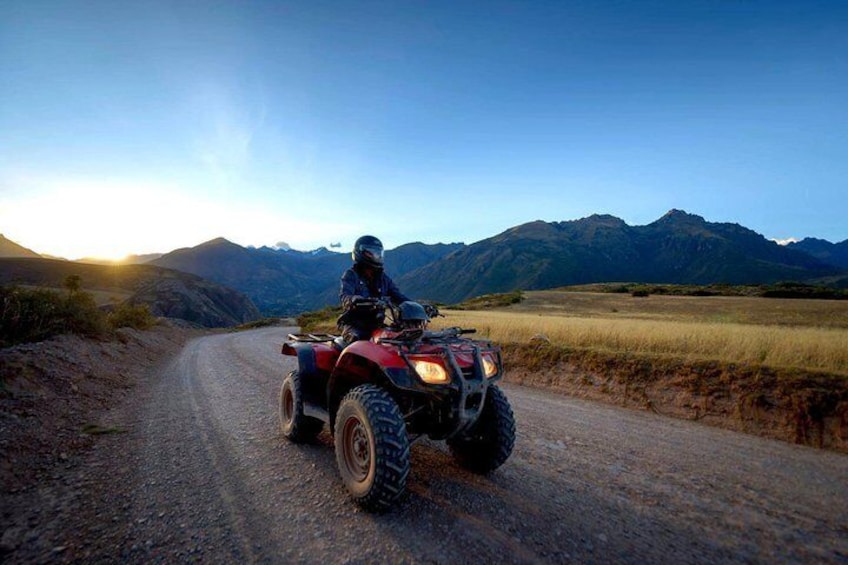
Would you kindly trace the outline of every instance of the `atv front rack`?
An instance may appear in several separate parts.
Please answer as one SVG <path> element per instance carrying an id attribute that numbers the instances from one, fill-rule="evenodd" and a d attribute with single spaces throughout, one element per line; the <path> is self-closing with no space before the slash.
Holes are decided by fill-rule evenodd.
<path id="1" fill-rule="evenodd" d="M 332 342 L 340 336 L 330 334 L 318 333 L 314 334 L 310 333 L 304 334 L 288 334 L 287 339 L 291 341 L 300 342 L 317 343 Z"/>

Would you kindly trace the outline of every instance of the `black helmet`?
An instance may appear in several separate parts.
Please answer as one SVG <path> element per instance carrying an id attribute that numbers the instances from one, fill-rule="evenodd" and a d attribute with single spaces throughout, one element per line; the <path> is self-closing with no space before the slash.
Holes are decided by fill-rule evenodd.
<path id="1" fill-rule="evenodd" d="M 384 263 L 383 254 L 383 246 L 380 240 L 374 236 L 366 235 L 356 240 L 352 254 L 352 258 L 355 264 L 363 264 L 375 268 L 382 268 Z"/>
<path id="2" fill-rule="evenodd" d="M 404 301 L 397 307 L 398 319 L 397 321 L 402 329 L 425 329 L 430 319 L 426 312 L 425 308 L 419 303 L 411 301 Z"/>

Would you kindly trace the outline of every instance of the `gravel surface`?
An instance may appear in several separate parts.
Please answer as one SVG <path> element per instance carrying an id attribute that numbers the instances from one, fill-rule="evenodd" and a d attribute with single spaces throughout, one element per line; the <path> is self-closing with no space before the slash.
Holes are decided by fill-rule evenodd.
<path id="1" fill-rule="evenodd" d="M 306 562 L 339 563 L 382 562 L 663 562 L 686 563 L 743 562 L 848 563 L 848 456 L 771 441 L 650 414 L 601 405 L 516 386 L 503 385 L 514 409 L 519 433 L 512 458 L 488 478 L 460 470 L 441 443 L 422 441 L 413 446 L 408 497 L 385 515 L 371 515 L 357 510 L 339 481 L 330 436 L 325 430 L 314 445 L 299 446 L 286 442 L 278 430 L 277 396 L 283 375 L 294 367 L 294 360 L 278 353 L 289 327 L 197 338 L 135 390 L 135 397 L 110 414 L 108 423 L 128 432 L 99 436 L 93 447 L 59 467 L 36 489 L 8 495 L 17 512 L 0 536 L 0 557 L 11 562 L 75 561 L 80 562 Z"/>

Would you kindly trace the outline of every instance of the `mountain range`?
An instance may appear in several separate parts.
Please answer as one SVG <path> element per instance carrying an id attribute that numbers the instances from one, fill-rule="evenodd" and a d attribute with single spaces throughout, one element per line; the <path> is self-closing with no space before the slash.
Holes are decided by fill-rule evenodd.
<path id="1" fill-rule="evenodd" d="M 751 284 L 844 277 L 844 269 L 799 249 L 782 246 L 739 224 L 708 222 L 702 217 L 674 209 L 647 226 L 631 226 L 611 215 L 595 215 L 570 222 L 529 222 L 473 244 L 408 244 L 386 252 L 387 271 L 405 293 L 416 298 L 452 303 L 477 295 L 521 289 L 541 289 L 576 284 L 611 281 L 704 284 L 714 283 Z M 340 274 L 350 265 L 350 256 L 321 249 L 316 252 L 245 248 L 220 238 L 192 248 L 180 249 L 151 262 L 160 266 L 194 273 L 245 292 L 265 314 L 289 314 L 337 303 Z"/>
<path id="2" fill-rule="evenodd" d="M 702 217 L 673 209 L 656 221 L 644 226 L 630 226 L 620 219 L 607 215 L 594 215 L 580 220 L 550 223 L 539 221 L 525 224 L 469 246 L 422 270 L 407 274 L 398 283 L 415 296 L 426 296 L 446 302 L 459 301 L 471 296 L 517 289 L 542 289 L 577 284 L 612 281 L 681 284 L 707 284 L 711 283 L 750 284 L 806 280 L 836 275 L 841 269 L 796 249 L 789 249 L 737 224 L 707 222 Z"/>
<path id="3" fill-rule="evenodd" d="M 764 284 L 782 281 L 823 282 L 848 288 L 848 240 L 836 244 L 811 238 L 783 246 L 739 224 L 709 222 L 700 216 L 673 209 L 655 222 L 642 226 L 631 226 L 611 215 L 595 215 L 572 221 L 526 223 L 470 245 L 459 243 L 429 245 L 415 242 L 386 251 L 386 269 L 405 293 L 416 298 L 449 303 L 484 294 L 522 289 L 529 290 L 597 282 L 634 282 L 680 284 Z M 242 247 L 221 237 L 194 247 L 179 249 L 156 258 L 148 264 L 196 275 L 245 293 L 265 315 L 288 315 L 337 303 L 340 274 L 350 265 L 350 254 L 336 253 L 323 248 L 310 252 L 283 249 Z"/>

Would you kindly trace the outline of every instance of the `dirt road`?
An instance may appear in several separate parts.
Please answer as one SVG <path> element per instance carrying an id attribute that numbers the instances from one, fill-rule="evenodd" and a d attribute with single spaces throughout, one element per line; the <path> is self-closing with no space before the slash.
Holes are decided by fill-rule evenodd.
<path id="1" fill-rule="evenodd" d="M 59 471 L 36 492 L 21 493 L 15 504 L 21 508 L 14 524 L 0 534 L 8 562 L 65 561 L 178 562 L 192 560 L 215 562 L 640 562 L 791 562 L 848 563 L 848 456 L 789 445 L 644 413 L 584 402 L 531 389 L 503 386 L 514 408 L 519 433 L 512 458 L 490 477 L 479 477 L 457 468 L 442 445 L 423 441 L 414 446 L 408 497 L 391 512 L 377 516 L 361 512 L 350 502 L 338 478 L 330 436 L 324 431 L 317 445 L 297 446 L 284 441 L 278 430 L 276 398 L 283 374 L 294 367 L 292 359 L 278 354 L 287 329 L 276 328 L 198 338 L 139 388 L 133 403 L 111 413 L 102 424 L 127 431 L 101 437 L 94 448 Z"/>

